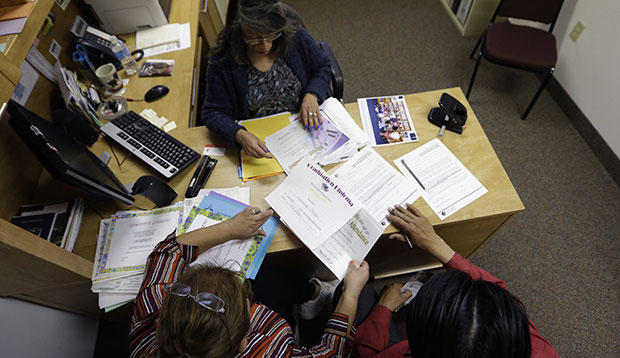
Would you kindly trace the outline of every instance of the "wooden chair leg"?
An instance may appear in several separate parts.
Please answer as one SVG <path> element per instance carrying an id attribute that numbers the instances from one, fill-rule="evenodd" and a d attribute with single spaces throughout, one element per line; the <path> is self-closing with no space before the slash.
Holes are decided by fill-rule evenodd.
<path id="1" fill-rule="evenodd" d="M 484 31 L 480 36 L 476 44 L 469 57 L 471 59 L 473 59 L 473 57 L 481 43 L 482 39 L 484 35 Z"/>
<path id="2" fill-rule="evenodd" d="M 555 68 L 551 68 L 547 73 L 541 84 L 530 103 L 525 111 L 522 115 L 521 120 L 525 120 L 531 110 L 550 79 L 555 70 Z"/>
<path id="3" fill-rule="evenodd" d="M 469 101 L 469 98 L 473 85 L 482 57 L 482 51 L 480 51 L 478 57 L 476 61 L 475 67 L 470 81 L 466 96 L 466 97 Z"/>

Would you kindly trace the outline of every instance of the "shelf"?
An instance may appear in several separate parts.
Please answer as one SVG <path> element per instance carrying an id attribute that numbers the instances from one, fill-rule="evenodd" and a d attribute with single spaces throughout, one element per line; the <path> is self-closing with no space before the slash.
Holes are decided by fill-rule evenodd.
<path id="1" fill-rule="evenodd" d="M 499 3 L 499 0 L 473 0 L 471 6 L 470 10 L 465 23 L 462 25 L 450 8 L 450 0 L 439 0 L 442 5 L 448 14 L 450 18 L 461 34 L 463 36 L 479 36 L 487 27 Z"/>
<path id="2" fill-rule="evenodd" d="M 9 62 L 19 67 L 25 58 L 40 30 L 42 25 L 56 0 L 36 0 L 33 8 L 21 33 L 12 35 L 0 36 L 0 43 L 7 42 L 7 47 L 4 53 Z"/>

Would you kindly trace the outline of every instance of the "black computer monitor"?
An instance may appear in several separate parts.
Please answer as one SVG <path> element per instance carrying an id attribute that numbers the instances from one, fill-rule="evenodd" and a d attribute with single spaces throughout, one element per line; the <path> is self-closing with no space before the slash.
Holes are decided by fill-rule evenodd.
<path id="1" fill-rule="evenodd" d="M 88 194 L 92 199 L 112 198 L 129 205 L 134 204 L 134 198 L 108 167 L 96 156 L 81 143 L 68 135 L 60 128 L 51 122 L 44 119 L 10 99 L 8 109 L 10 116 L 9 123 L 50 174 L 56 179 L 71 185 Z"/>

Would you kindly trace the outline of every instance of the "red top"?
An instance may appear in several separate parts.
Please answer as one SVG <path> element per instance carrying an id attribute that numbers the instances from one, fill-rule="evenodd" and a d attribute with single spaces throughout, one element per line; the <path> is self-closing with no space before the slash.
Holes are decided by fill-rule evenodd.
<path id="1" fill-rule="evenodd" d="M 392 313 L 389 309 L 383 306 L 376 305 L 368 316 L 358 328 L 355 336 L 353 356 L 358 357 L 389 358 L 387 357 L 404 357 L 404 354 L 409 352 L 409 345 L 406 339 L 388 347 L 389 335 L 389 330 Z M 455 254 L 452 258 L 445 266 L 448 269 L 458 270 L 466 272 L 474 279 L 481 279 L 495 284 L 507 290 L 506 284 L 486 271 L 472 264 L 459 254 Z M 529 325 L 532 349 L 531 358 L 555 358 L 559 356 L 555 349 L 545 338 L 541 336 L 532 322 L 530 320 Z"/>

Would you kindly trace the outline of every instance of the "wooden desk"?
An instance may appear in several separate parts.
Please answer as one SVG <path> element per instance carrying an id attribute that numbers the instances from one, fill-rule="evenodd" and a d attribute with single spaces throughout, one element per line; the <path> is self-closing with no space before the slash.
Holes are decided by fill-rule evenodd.
<path id="1" fill-rule="evenodd" d="M 95 239 L 99 217 L 88 209 L 74 252 L 69 252 L 9 223 L 21 204 L 66 200 L 83 194 L 52 179 L 8 125 L 8 120 L 0 120 L 0 164 L 7 169 L 0 178 L 0 190 L 3 200 L 0 206 L 0 296 L 10 296 L 70 311 L 95 315 L 102 314 L 97 305 L 97 296 L 90 291 Z M 171 92 L 161 100 L 148 104 L 141 102 L 131 102 L 129 108 L 137 112 L 145 108 L 152 108 L 160 115 L 176 122 L 179 128 L 188 128 L 192 112 L 196 113 L 197 99 L 193 94 L 199 83 L 198 71 L 202 41 L 198 35 L 198 17 L 200 0 L 174 0 L 168 22 L 175 23 L 190 23 L 192 48 L 160 55 L 152 58 L 175 59 L 176 66 L 172 77 L 140 78 L 136 75 L 132 77 L 125 96 L 141 98 L 148 89 L 157 84 L 166 84 Z M 10 49 L 7 55 L 0 54 L 0 104 L 7 101 L 20 76 L 19 67 L 35 38 L 39 41 L 38 47 L 49 62 L 56 62 L 47 52 L 51 40 L 56 39 L 63 47 L 62 62 L 67 68 L 72 66 L 69 29 L 77 13 L 87 18 L 88 12 L 82 2 L 73 1 L 65 11 L 60 10 L 53 0 L 38 0 L 22 34 L 11 37 Z M 45 118 L 50 119 L 49 100 L 50 94 L 58 90 L 56 86 L 42 76 L 38 80 L 26 107 Z M 56 24 L 48 36 L 38 34 L 42 22 L 51 7 L 57 12 Z M 109 216 L 111 212 L 122 208 L 118 204 L 108 201 L 94 204 Z M 142 174 L 130 178 L 123 176 L 127 182 L 133 182 L 137 177 L 151 171 L 136 164 Z M 127 35 L 128 45 L 133 46 L 135 37 Z M 92 150 L 99 155 L 96 145 Z M 138 205 L 151 205 L 138 201 Z M 118 148 L 119 155 L 125 153 Z M 124 167 L 120 171 L 129 170 Z"/>
<path id="2" fill-rule="evenodd" d="M 375 149 L 389 162 L 405 154 L 436 137 L 439 129 L 428 122 L 426 117 L 430 109 L 436 106 L 442 92 L 447 92 L 466 104 L 469 115 L 466 129 L 461 136 L 447 131 L 442 141 L 489 191 L 483 196 L 441 222 L 422 198 L 414 203 L 429 218 L 439 234 L 459 253 L 467 258 L 496 232 L 510 217 L 525 209 L 477 119 L 459 87 L 446 90 L 441 90 L 409 95 L 406 98 L 420 142 L 380 147 Z M 371 251 L 367 259 L 375 277 L 390 276 L 440 266 L 438 262 L 425 252 L 406 249 L 401 243 L 382 237 Z M 268 262 L 308 274 L 329 276 L 328 271 L 287 228 L 281 225 L 276 234 L 269 249 Z M 269 206 L 263 199 L 284 180 L 285 176 L 281 175 L 243 183 L 237 177 L 238 151 L 227 148 L 225 157 L 219 158 L 217 166 L 208 183 L 209 188 L 222 188 L 240 185 L 250 188 L 251 204 L 266 210 Z M 90 214 L 84 220 L 78 244 L 80 255 L 92 260 L 95 248 L 93 238 L 98 227 L 99 217 Z M 172 131 L 173 135 L 197 151 L 201 151 L 206 141 L 218 143 L 204 126 Z M 144 168 L 133 160 L 128 160 L 120 169 L 113 160 L 109 165 L 122 182 L 131 182 L 144 173 Z M 181 173 L 169 183 L 179 195 L 176 200 L 181 200 L 193 172 L 193 167 Z M 96 207 L 107 218 L 121 207 L 108 203 L 102 203 Z M 357 103 L 352 103 L 345 106 L 353 118 L 362 126 Z M 109 150 L 107 143 L 100 141 L 93 147 L 96 154 L 103 150 Z M 135 205 L 149 209 L 152 204 L 140 198 Z M 397 231 L 391 226 L 386 229 L 386 234 Z M 295 268 L 290 267 L 295 261 Z"/>

